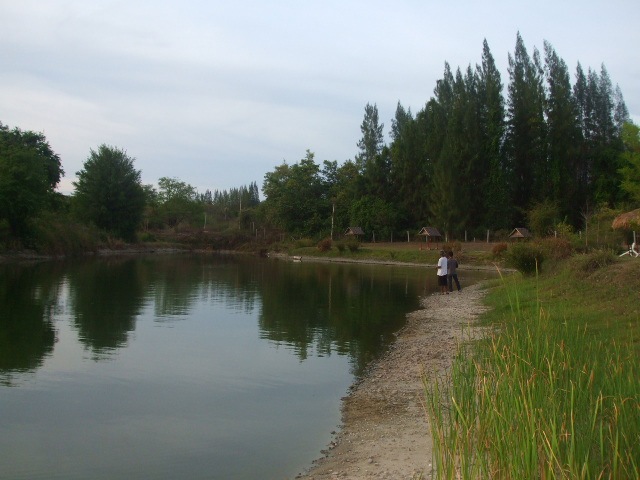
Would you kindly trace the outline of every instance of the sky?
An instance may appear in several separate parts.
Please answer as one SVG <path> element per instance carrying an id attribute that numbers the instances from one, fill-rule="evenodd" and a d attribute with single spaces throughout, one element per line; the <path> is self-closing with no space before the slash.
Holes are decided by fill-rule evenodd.
<path id="1" fill-rule="evenodd" d="M 232 189 L 256 182 L 261 189 L 265 174 L 283 163 L 296 164 L 310 149 L 319 165 L 325 160 L 342 162 L 355 157 L 366 104 L 376 104 L 387 138 L 398 102 L 415 114 L 426 105 L 447 61 L 453 70 L 480 63 L 485 38 L 501 73 L 504 86 L 508 84 L 508 54 L 513 55 L 518 31 L 530 55 L 548 41 L 567 64 L 574 83 L 576 64 L 599 71 L 604 63 L 614 86 L 619 85 L 634 123 L 640 123 L 640 9 L 636 0 L 441 1 L 423 0 L 296 0 L 180 0 L 0 0 L 0 121 L 7 126 L 44 133 L 54 152 L 60 156 L 65 174 L 57 189 L 64 193 L 73 193 L 73 181 L 91 152 L 103 144 L 125 150 L 141 173 L 142 183 L 156 185 L 160 177 L 173 178 L 193 186 L 200 192 Z"/>

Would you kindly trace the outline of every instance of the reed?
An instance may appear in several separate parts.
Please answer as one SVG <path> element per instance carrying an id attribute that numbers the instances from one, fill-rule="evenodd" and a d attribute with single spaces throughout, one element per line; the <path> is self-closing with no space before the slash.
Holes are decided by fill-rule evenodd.
<path id="1" fill-rule="evenodd" d="M 593 334 L 585 323 L 572 317 L 572 309 L 566 306 L 566 295 L 561 303 L 542 295 L 537 279 L 524 280 L 514 276 L 505 279 L 492 300 L 495 304 L 509 305 L 498 328 L 480 342 L 461 344 L 448 378 L 425 380 L 426 404 L 431 423 L 434 445 L 434 478 L 498 478 L 511 479 L 532 478 L 551 479 L 640 478 L 640 361 L 632 339 L 612 338 Z"/>

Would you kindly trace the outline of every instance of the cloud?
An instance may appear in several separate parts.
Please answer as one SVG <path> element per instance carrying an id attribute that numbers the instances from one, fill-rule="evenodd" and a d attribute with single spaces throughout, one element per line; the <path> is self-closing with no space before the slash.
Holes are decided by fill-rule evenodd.
<path id="1" fill-rule="evenodd" d="M 417 1 L 284 1 L 144 1 L 21 0 L 0 6 L 0 40 L 3 45 L 0 79 L 0 120 L 7 125 L 44 132 L 56 152 L 60 154 L 66 174 L 60 188 L 68 187 L 91 149 L 104 143 L 125 149 L 134 158 L 145 183 L 155 183 L 161 176 L 176 177 L 200 189 L 230 189 L 256 180 L 260 186 L 265 173 L 283 161 L 298 162 L 308 148 L 316 153 L 316 160 L 345 160 L 355 155 L 365 103 L 376 103 L 387 132 L 398 101 L 416 113 L 429 99 L 447 61 L 454 70 L 481 62 L 482 41 L 486 38 L 507 86 L 507 54 L 513 51 L 519 30 L 530 53 L 548 39 L 573 73 L 578 62 L 597 69 L 604 62 L 614 83 L 619 83 L 633 118 L 640 116 L 640 92 L 636 54 L 632 47 L 640 41 L 638 9 L 631 0 L 615 0 L 604 6 L 599 2 L 463 2 L 448 5 Z"/>

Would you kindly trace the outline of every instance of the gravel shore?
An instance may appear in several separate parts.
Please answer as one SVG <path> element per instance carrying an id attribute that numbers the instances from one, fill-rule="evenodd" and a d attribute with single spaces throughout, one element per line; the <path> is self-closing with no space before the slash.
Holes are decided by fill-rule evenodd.
<path id="1" fill-rule="evenodd" d="M 450 367 L 460 341 L 469 338 L 469 332 L 478 316 L 487 309 L 482 303 L 484 292 L 482 285 L 474 285 L 448 295 L 435 294 L 421 299 L 422 309 L 408 314 L 407 324 L 399 333 L 391 349 L 371 367 L 368 373 L 343 400 L 343 426 L 329 445 L 323 457 L 316 460 L 309 470 L 300 474 L 295 478 L 310 480 L 341 479 L 345 480 L 368 479 L 431 479 L 432 444 L 427 416 L 423 404 L 423 375 L 426 379 L 444 376 Z"/>

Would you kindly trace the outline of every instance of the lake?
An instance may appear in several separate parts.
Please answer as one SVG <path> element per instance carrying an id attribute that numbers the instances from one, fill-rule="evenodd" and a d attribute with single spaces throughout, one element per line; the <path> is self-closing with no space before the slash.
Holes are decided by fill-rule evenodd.
<path id="1" fill-rule="evenodd" d="M 295 262 L 239 256 L 173 254 L 98 258 L 73 261 L 0 265 L 0 479 L 176 479 L 287 479 L 309 467 L 340 426 L 340 402 L 354 380 L 386 349 L 405 320 L 405 313 L 418 308 L 418 297 L 436 290 L 434 268 Z M 459 272 L 464 286 L 481 277 L 479 273 Z"/>

